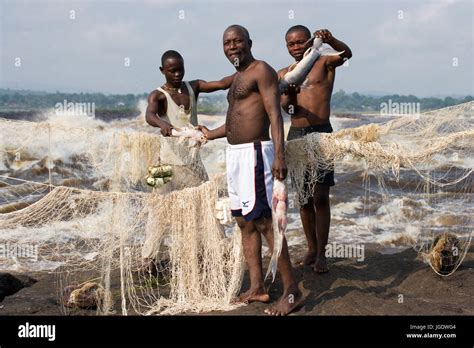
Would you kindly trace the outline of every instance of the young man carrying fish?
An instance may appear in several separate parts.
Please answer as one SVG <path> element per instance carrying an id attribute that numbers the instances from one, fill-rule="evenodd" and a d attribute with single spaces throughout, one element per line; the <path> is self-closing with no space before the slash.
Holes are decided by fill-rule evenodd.
<path id="1" fill-rule="evenodd" d="M 238 297 L 239 302 L 267 302 L 271 299 L 264 287 L 261 248 L 261 234 L 265 237 L 272 251 L 274 240 L 271 213 L 271 201 L 273 177 L 282 180 L 288 175 L 284 157 L 284 143 L 283 122 L 280 110 L 278 80 L 276 72 L 264 61 L 256 60 L 251 53 L 252 42 L 246 29 L 239 25 L 232 25 L 225 30 L 223 37 L 223 46 L 225 55 L 237 70 L 228 94 L 229 106 L 225 124 L 215 130 L 209 130 L 203 126 L 198 126 L 209 140 L 226 137 L 229 142 L 226 159 L 228 186 L 232 212 L 241 230 L 244 255 L 248 265 L 250 277 L 250 289 Z M 284 293 L 275 306 L 265 309 L 266 313 L 272 315 L 286 315 L 298 308 L 303 302 L 303 297 L 297 286 L 290 260 L 286 240 L 283 238 L 281 254 L 278 260 L 278 265 L 284 288 Z M 269 131 L 270 126 L 273 141 L 270 140 Z"/>
<path id="2" fill-rule="evenodd" d="M 197 125 L 197 99 L 200 92 L 206 93 L 215 91 L 228 89 L 232 81 L 234 75 L 228 76 L 218 81 L 207 82 L 202 80 L 187 81 L 183 81 L 185 71 L 183 58 L 177 51 L 169 50 L 164 53 L 161 58 L 161 65 L 160 70 L 165 77 L 166 83 L 162 86 L 151 92 L 148 97 L 148 104 L 146 112 L 146 120 L 149 125 L 160 128 L 163 136 L 171 136 L 173 128 L 192 127 Z"/>
<path id="3" fill-rule="evenodd" d="M 303 87 L 299 88 L 293 85 L 281 96 L 281 103 L 283 108 L 291 117 L 291 125 L 287 140 L 297 139 L 314 132 L 331 133 L 332 129 L 330 122 L 330 103 L 335 77 L 335 69 L 353 56 L 350 49 L 344 42 L 334 38 L 329 30 L 323 29 L 315 32 L 314 37 L 322 39 L 322 42 L 328 44 L 335 50 L 344 52 L 337 55 L 322 55 L 317 59 L 309 73 Z M 322 179 L 317 184 L 308 202 L 300 208 L 300 214 L 308 245 L 308 252 L 299 265 L 314 265 L 313 270 L 319 273 L 329 272 L 325 255 L 325 248 L 327 244 L 330 224 L 330 206 L 329 195 L 330 187 L 334 185 L 334 171 L 329 170 L 321 173 Z M 306 50 L 313 45 L 310 31 L 304 26 L 298 25 L 290 28 L 287 32 L 285 38 L 288 51 L 297 63 L 301 61 Z M 289 66 L 278 72 L 280 80 L 289 70 Z M 305 190 L 310 189 L 306 185 Z"/>

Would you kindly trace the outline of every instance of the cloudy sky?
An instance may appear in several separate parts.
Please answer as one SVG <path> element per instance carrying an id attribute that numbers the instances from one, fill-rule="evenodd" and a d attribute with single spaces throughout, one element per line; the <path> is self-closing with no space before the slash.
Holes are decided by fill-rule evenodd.
<path id="1" fill-rule="evenodd" d="M 217 79 L 233 73 L 233 67 L 225 58 L 222 48 L 222 33 L 228 25 L 238 23 L 247 27 L 253 40 L 253 53 L 256 58 L 265 60 L 277 70 L 293 62 L 285 47 L 284 34 L 289 27 L 296 24 L 307 25 L 311 30 L 326 28 L 351 47 L 354 55 L 348 66 L 338 68 L 335 90 L 342 89 L 348 92 L 413 94 L 419 96 L 462 95 L 474 94 L 473 49 L 473 1 L 427 0 L 404 1 L 392 0 L 257 1 L 191 1 L 153 0 L 122 1 L 116 0 L 48 1 L 38 0 L 0 0 L 0 87 L 5 88 L 73 92 L 138 93 L 149 91 L 165 82 L 158 69 L 162 52 L 171 49 L 177 50 L 185 57 L 186 79 Z"/>

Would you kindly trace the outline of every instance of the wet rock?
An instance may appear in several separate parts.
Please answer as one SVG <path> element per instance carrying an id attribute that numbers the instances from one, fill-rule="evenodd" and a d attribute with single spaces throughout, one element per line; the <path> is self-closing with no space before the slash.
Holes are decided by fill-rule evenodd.
<path id="1" fill-rule="evenodd" d="M 0 272 L 0 302 L 2 302 L 5 297 L 14 294 L 19 291 L 25 287 L 28 287 L 36 283 L 36 280 L 32 278 L 25 275 L 14 276 L 9 273 L 4 273 Z"/>

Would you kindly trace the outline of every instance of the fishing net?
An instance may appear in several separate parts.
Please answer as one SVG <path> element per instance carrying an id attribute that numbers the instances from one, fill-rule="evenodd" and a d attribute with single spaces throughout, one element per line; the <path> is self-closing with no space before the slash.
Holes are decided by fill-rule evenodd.
<path id="1" fill-rule="evenodd" d="M 301 139 L 289 141 L 286 147 L 286 156 L 292 185 L 297 193 L 295 201 L 298 207 L 306 204 L 327 170 L 332 170 L 339 165 L 345 165 L 347 170 L 360 171 L 365 185 L 364 214 L 373 215 L 384 214 L 392 221 L 391 228 L 392 240 L 415 246 L 424 260 L 440 275 L 450 275 L 458 267 L 469 248 L 472 230 L 473 178 L 472 158 L 474 139 L 473 101 L 417 115 L 408 115 L 378 124 L 369 124 L 355 128 L 343 129 L 335 133 L 312 133 Z M 433 253 L 440 235 L 452 232 L 460 241 L 452 243 L 454 257 L 447 255 L 447 262 L 456 263 L 441 273 L 439 266 L 433 266 Z M 368 231 L 377 233 L 377 226 L 369 225 Z M 371 180 L 377 181 L 376 190 L 370 184 Z"/>
<path id="2" fill-rule="evenodd" d="M 96 289 L 93 294 L 99 314 L 170 314 L 232 309 L 237 306 L 230 301 L 240 290 L 244 268 L 239 233 L 228 233 L 233 227 L 220 224 L 217 218 L 225 207 L 221 200 L 226 196 L 224 175 L 217 175 L 209 179 L 200 157 L 200 148 L 191 146 L 186 139 L 164 138 L 143 127 L 99 122 L 82 122 L 80 126 L 57 122 L 31 122 L 0 120 L 2 131 L 0 142 L 0 246 L 17 252 L 0 255 L 1 268 L 24 272 L 36 268 L 58 272 L 58 297 L 66 297 L 71 293 L 80 298 L 78 291 Z M 415 116 L 404 116 L 386 122 L 345 129 L 333 134 L 313 134 L 287 143 L 287 162 L 294 192 L 302 192 L 304 177 L 313 188 L 323 170 L 343 166 L 362 173 L 366 187 L 364 198 L 364 214 L 378 215 L 391 197 L 396 206 L 387 216 L 392 220 L 393 234 L 413 245 L 440 275 L 451 274 L 460 265 L 469 246 L 472 228 L 472 165 L 469 161 L 473 143 L 472 102 Z M 172 166 L 172 180 L 157 189 L 145 183 L 149 166 Z M 309 196 L 299 195 L 296 200 L 298 206 L 306 203 Z M 377 182 L 378 191 L 371 190 L 370 181 Z M 376 234 L 377 230 L 369 226 L 367 232 Z M 64 298 L 59 302 L 67 304 L 70 299 Z M 65 312 L 73 310 L 64 305 Z"/>
<path id="3" fill-rule="evenodd" d="M 48 122 L 2 121 L 2 164 L 4 168 L 1 191 L 0 241 L 7 249 L 14 245 L 19 250 L 34 244 L 38 259 L 16 252 L 1 258 L 3 268 L 24 271 L 36 268 L 53 269 L 58 273 L 59 297 L 64 297 L 63 288 L 70 288 L 68 296 L 77 296 L 82 285 L 89 289 L 100 286 L 101 300 L 95 302 L 99 313 L 106 314 L 119 310 L 125 315 L 130 311 L 145 314 L 219 310 L 235 308 L 230 302 L 240 288 L 243 269 L 239 238 L 225 236 L 223 227 L 216 218 L 215 206 L 219 197 L 224 195 L 222 175 L 209 180 L 199 154 L 199 148 L 191 145 L 187 139 L 165 138 L 155 134 L 127 129 L 110 131 L 101 124 L 93 123 L 93 127 L 74 127 Z M 153 189 L 147 185 L 145 180 L 149 167 L 161 165 L 171 168 L 171 180 L 161 187 Z M 120 283 L 120 294 L 112 294 L 113 281 Z M 160 268 L 159 273 L 150 271 L 150 262 Z M 82 303 L 69 299 L 61 299 L 61 303 Z M 24 135 L 25 139 L 7 136 L 12 134 Z M 79 279 L 85 273 L 91 279 Z M 83 283 L 92 279 L 97 283 Z"/>

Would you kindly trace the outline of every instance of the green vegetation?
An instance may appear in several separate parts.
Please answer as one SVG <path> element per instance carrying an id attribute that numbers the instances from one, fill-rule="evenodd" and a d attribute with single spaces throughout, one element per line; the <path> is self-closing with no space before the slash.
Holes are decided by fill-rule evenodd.
<path id="1" fill-rule="evenodd" d="M 347 94 L 342 89 L 333 94 L 331 101 L 332 111 L 335 112 L 349 112 L 372 113 L 380 113 L 382 103 L 388 103 L 390 99 L 392 103 L 420 103 L 420 112 L 437 109 L 454 105 L 471 101 L 474 99 L 472 96 L 467 96 L 463 98 L 451 98 L 453 97 L 437 98 L 432 97 L 424 98 L 419 98 L 413 95 L 404 96 L 399 94 L 380 96 L 372 96 L 362 95 L 358 93 Z"/>
<path id="2" fill-rule="evenodd" d="M 49 109 L 54 109 L 56 104 L 64 101 L 76 103 L 95 103 L 96 116 L 106 119 L 117 117 L 132 117 L 139 114 L 138 104 L 141 100 L 146 101 L 148 94 L 106 95 L 102 93 L 53 93 L 0 89 L 0 117 L 13 112 L 19 115 L 23 112 L 38 112 Z M 419 98 L 413 95 L 404 96 L 400 95 L 370 96 L 357 93 L 345 93 L 342 89 L 332 95 L 332 112 L 380 113 L 381 104 L 386 103 L 390 100 L 394 103 L 420 103 L 421 112 L 466 102 L 474 100 L 472 96 L 467 96 L 463 98 L 454 98 L 450 97 L 440 98 Z M 225 114 L 227 107 L 226 94 L 210 94 L 199 97 L 198 112 L 202 114 Z"/>
<path id="3" fill-rule="evenodd" d="M 139 101 L 147 98 L 148 94 L 145 93 L 136 95 L 132 94 L 122 95 L 106 95 L 102 93 L 51 93 L 28 91 L 17 91 L 6 89 L 0 89 L 0 110 L 24 110 L 53 109 L 57 103 L 63 103 L 65 99 L 69 102 L 80 103 L 95 103 L 96 110 L 101 109 L 106 109 L 110 110 L 119 109 L 136 109 Z"/>

